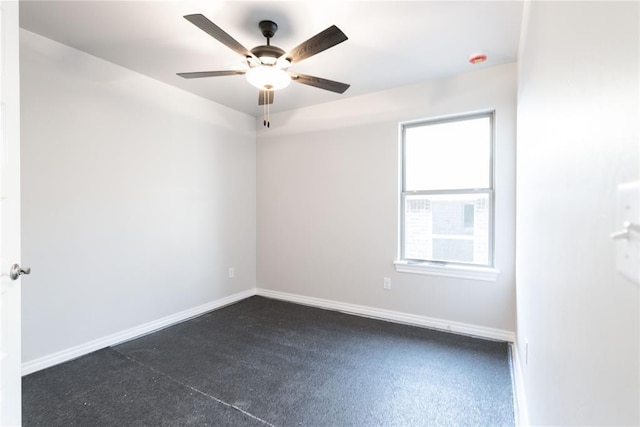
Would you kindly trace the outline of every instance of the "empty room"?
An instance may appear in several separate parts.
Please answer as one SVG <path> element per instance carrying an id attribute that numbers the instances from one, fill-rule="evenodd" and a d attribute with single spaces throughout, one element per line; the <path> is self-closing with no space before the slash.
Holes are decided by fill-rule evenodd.
<path id="1" fill-rule="evenodd" d="M 639 104 L 640 4 L 632 1 L 2 1 L 2 127 L 0 204 L 2 269 L 0 424 L 33 426 L 140 425 L 362 426 L 505 425 L 640 425 L 640 183 Z"/>

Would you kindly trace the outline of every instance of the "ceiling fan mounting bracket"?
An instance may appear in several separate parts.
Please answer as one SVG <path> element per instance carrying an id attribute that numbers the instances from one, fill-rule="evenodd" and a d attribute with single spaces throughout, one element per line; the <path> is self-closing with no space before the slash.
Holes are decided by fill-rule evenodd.
<path id="1" fill-rule="evenodd" d="M 267 38 L 267 43 L 269 43 L 269 39 L 273 37 L 277 31 L 278 30 L 278 26 L 275 22 L 268 20 L 264 20 L 259 22 L 259 27 L 264 37 Z"/>

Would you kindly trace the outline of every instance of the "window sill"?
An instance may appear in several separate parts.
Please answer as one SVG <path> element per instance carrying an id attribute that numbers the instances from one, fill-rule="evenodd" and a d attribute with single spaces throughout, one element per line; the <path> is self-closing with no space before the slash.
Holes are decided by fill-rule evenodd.
<path id="1" fill-rule="evenodd" d="M 426 262 L 411 262 L 399 260 L 394 262 L 396 271 L 400 272 L 457 278 L 487 281 L 496 281 L 500 271 L 491 267 L 479 267 L 444 264 L 438 264 Z"/>

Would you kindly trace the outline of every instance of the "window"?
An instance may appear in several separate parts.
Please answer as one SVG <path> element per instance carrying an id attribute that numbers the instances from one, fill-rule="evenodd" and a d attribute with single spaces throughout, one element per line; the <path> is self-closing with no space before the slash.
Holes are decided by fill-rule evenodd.
<path id="1" fill-rule="evenodd" d="M 460 117 L 401 124 L 402 166 L 400 253 L 398 265 L 418 265 L 466 269 L 471 272 L 474 268 L 493 268 L 493 113 L 483 113 Z"/>

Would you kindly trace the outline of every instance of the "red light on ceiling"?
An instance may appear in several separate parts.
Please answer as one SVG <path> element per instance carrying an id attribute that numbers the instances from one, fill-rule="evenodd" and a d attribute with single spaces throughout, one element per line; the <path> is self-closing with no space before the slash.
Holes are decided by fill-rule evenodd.
<path id="1" fill-rule="evenodd" d="M 469 57 L 469 62 L 472 64 L 479 64 L 485 62 L 487 58 L 487 55 L 480 53 L 476 53 L 478 54 L 474 54 Z"/>

